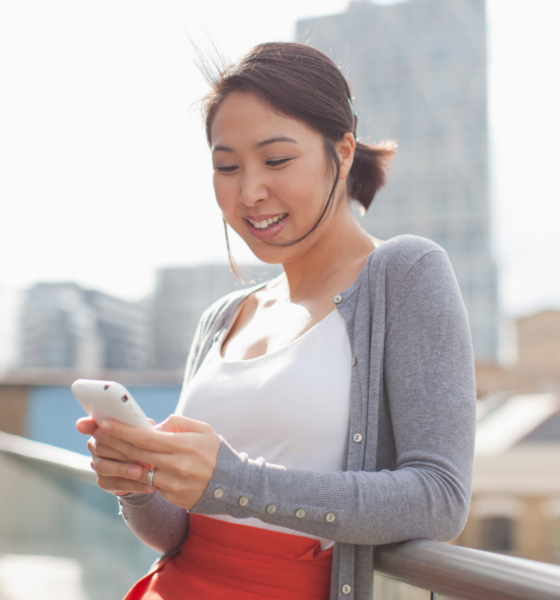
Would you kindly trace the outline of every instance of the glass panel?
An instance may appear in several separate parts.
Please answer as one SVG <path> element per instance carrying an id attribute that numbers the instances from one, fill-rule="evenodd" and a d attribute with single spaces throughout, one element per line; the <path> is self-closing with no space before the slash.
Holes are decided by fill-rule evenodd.
<path id="1" fill-rule="evenodd" d="M 374 575 L 374 592 L 373 596 L 375 600 L 431 600 L 431 594 L 429 591 L 402 583 L 376 573 Z"/>
<path id="2" fill-rule="evenodd" d="M 48 600 L 52 597 L 94 600 L 122 598 L 134 582 L 146 573 L 157 554 L 135 538 L 119 515 L 116 499 L 96 486 L 68 476 L 51 464 L 29 461 L 0 452 L 0 578 L 0 598 L 24 600 L 19 587 L 26 580 L 25 571 L 34 580 L 31 592 L 40 584 L 45 589 L 29 597 Z M 53 597 L 51 589 L 57 581 L 61 584 Z"/>

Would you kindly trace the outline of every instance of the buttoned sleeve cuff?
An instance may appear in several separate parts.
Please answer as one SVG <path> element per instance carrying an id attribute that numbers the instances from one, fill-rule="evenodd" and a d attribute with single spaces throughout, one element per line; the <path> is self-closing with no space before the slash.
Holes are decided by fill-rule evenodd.
<path id="1" fill-rule="evenodd" d="M 341 524 L 344 511 L 340 508 L 322 507 L 303 502 L 294 501 L 285 495 L 281 497 L 266 493 L 266 485 L 259 485 L 257 474 L 263 470 L 286 471 L 284 466 L 265 464 L 265 459 L 249 460 L 245 453 L 238 453 L 222 438 L 217 464 L 214 474 L 202 498 L 190 512 L 201 514 L 227 514 L 236 518 L 256 517 L 266 522 L 312 533 L 318 527 L 322 530 L 318 534 L 326 537 L 325 525 L 329 530 Z"/>

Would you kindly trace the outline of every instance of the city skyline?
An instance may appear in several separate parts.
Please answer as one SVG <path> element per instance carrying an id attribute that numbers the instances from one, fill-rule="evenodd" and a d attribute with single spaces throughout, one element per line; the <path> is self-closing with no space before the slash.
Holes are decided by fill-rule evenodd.
<path id="1" fill-rule="evenodd" d="M 70 5 L 56 0 L 47 8 L 36 1 L 0 7 L 0 45 L 9 62 L 0 62 L 0 72 L 10 92 L 0 100 L 3 110 L 0 119 L 0 197 L 7 198 L 0 252 L 6 258 L 0 269 L 0 287 L 24 289 L 35 282 L 69 280 L 128 299 L 142 298 L 153 286 L 157 267 L 227 261 L 220 216 L 212 198 L 211 173 L 198 114 L 187 109 L 204 91 L 205 85 L 190 61 L 185 29 L 193 28 L 193 17 L 179 1 L 155 9 L 122 2 L 107 19 L 109 3 L 101 2 L 93 9 L 80 2 Z M 553 72 L 555 7 L 538 0 L 528 10 L 526 3 L 489 0 L 489 73 L 494 249 L 502 274 L 502 296 L 504 312 L 517 315 L 560 304 L 558 284 L 550 277 L 560 266 L 552 235 L 558 216 L 552 208 L 560 187 L 553 180 L 554 137 L 560 130 L 558 115 L 551 110 L 559 102 L 557 89 L 547 82 Z M 293 39 L 293 25 L 299 17 L 345 12 L 348 2 L 288 2 L 280 10 L 242 1 L 246 17 L 233 32 L 227 25 L 234 17 L 233 7 L 218 2 L 196 8 L 225 52 L 234 58 L 261 40 Z M 234 237 L 234 253 L 244 263 L 252 257 Z M 523 24 L 524 44 L 519 46 L 516 28 Z M 544 149 L 537 154 L 529 145 Z M 212 22 L 211 14 L 224 17 Z"/>

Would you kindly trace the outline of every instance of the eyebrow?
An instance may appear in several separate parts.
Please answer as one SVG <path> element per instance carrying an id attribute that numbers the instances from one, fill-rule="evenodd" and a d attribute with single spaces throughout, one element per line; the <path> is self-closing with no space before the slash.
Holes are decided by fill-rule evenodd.
<path id="1" fill-rule="evenodd" d="M 256 149 L 261 148 L 277 142 L 286 142 L 293 143 L 297 144 L 297 141 L 292 138 L 285 136 L 276 136 L 278 137 L 271 138 L 258 143 L 255 146 Z"/>
<path id="2" fill-rule="evenodd" d="M 254 145 L 255 149 L 259 149 L 274 143 L 279 142 L 286 142 L 293 143 L 297 144 L 298 142 L 292 138 L 285 136 L 278 136 L 259 142 Z M 227 146 L 219 145 L 213 148 L 212 152 L 220 151 L 225 152 L 233 153 L 236 151 L 232 148 Z"/>

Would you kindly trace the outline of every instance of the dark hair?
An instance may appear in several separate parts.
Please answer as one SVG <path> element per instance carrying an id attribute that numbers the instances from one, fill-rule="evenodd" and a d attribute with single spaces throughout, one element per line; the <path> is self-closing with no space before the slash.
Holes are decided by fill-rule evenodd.
<path id="1" fill-rule="evenodd" d="M 340 165 L 335 145 L 349 131 L 357 138 L 357 117 L 353 109 L 351 93 L 347 81 L 335 64 L 324 53 L 304 44 L 275 42 L 258 45 L 236 63 L 224 69 L 216 76 L 208 67 L 208 61 L 201 62 L 201 67 L 212 87 L 211 91 L 204 97 L 202 104 L 206 125 L 207 141 L 211 143 L 211 125 L 221 102 L 231 93 L 241 91 L 254 93 L 281 113 L 306 123 L 323 137 L 325 149 L 333 167 L 334 182 L 323 212 L 311 230 L 301 238 L 281 245 L 292 245 L 304 239 L 316 229 L 330 208 L 337 187 Z M 376 145 L 368 145 L 357 141 L 353 165 L 347 179 L 347 195 L 359 203 L 364 211 L 369 208 L 378 190 L 384 185 L 388 162 L 396 152 L 396 143 L 390 140 Z"/>

